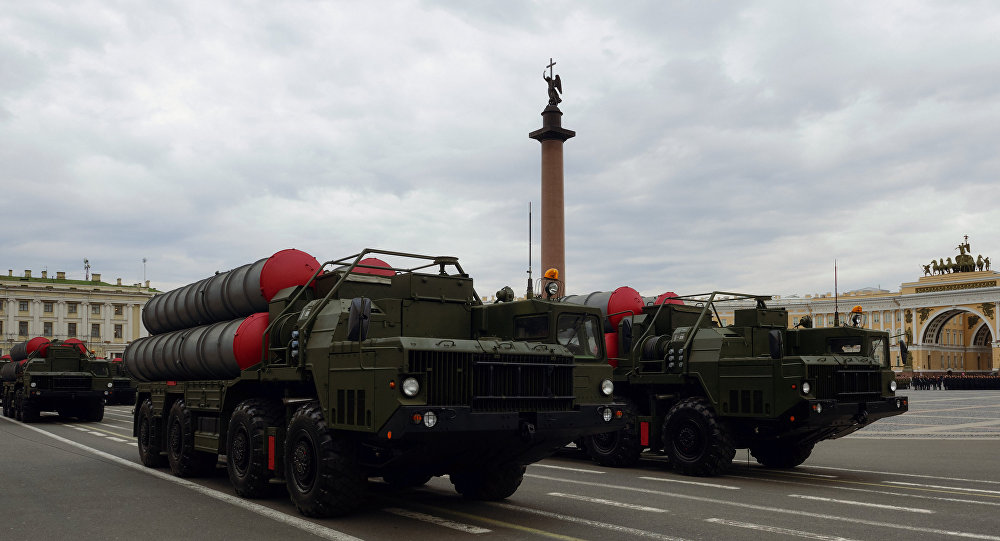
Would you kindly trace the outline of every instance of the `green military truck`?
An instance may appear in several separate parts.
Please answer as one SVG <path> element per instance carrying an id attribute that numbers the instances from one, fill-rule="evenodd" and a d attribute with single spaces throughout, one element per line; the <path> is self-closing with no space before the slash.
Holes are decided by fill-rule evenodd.
<path id="1" fill-rule="evenodd" d="M 889 334 L 852 325 L 813 329 L 808 321 L 789 329 L 786 309 L 766 307 L 767 297 L 722 292 L 684 297 L 668 293 L 656 299 L 644 299 L 629 287 L 613 291 L 562 298 L 566 302 L 600 307 L 606 316 L 606 339 L 615 371 L 615 396 L 627 404 L 626 426 L 618 431 L 585 437 L 580 443 L 594 460 L 603 465 L 626 466 L 636 463 L 644 449 L 663 453 L 676 470 L 687 475 L 712 476 L 727 470 L 738 448 L 748 448 L 758 462 L 768 467 L 791 468 L 805 462 L 817 442 L 845 436 L 879 419 L 908 411 L 907 396 L 896 396 L 895 376 L 889 365 Z M 720 328 L 716 302 L 742 301 L 752 307 L 735 309 L 732 324 Z M 899 342 L 905 359 L 905 343 Z"/>
<path id="2" fill-rule="evenodd" d="M 108 360 L 112 378 L 112 387 L 109 391 L 106 401 L 106 405 L 131 405 L 135 404 L 136 396 L 136 382 L 130 378 L 126 372 L 122 358 L 119 357 Z"/>
<path id="3" fill-rule="evenodd" d="M 167 464 L 176 476 L 194 476 L 212 469 L 223 455 L 234 491 L 242 497 L 262 497 L 284 486 L 300 512 L 310 517 L 343 515 L 363 508 L 369 477 L 402 487 L 422 485 L 434 476 L 448 475 L 456 490 L 469 499 L 497 500 L 516 492 L 528 464 L 548 456 L 576 438 L 624 427 L 623 404 L 613 402 L 612 372 L 606 361 L 599 310 L 537 299 L 494 303 L 484 305 L 456 258 L 371 250 L 321 264 L 305 253 L 287 249 L 273 256 L 150 299 L 142 320 L 153 335 L 131 343 L 123 354 L 129 375 L 139 380 L 134 426 L 141 461 L 150 468 Z M 373 255 L 403 260 L 409 267 L 392 266 Z"/>
<path id="4" fill-rule="evenodd" d="M 15 345 L 11 350 L 10 361 L 0 368 L 0 379 L 2 383 L 2 403 L 4 415 L 27 423 L 39 421 L 41 412 L 53 411 L 64 417 L 74 417 L 84 421 L 93 422 L 102 421 L 104 414 L 104 401 L 112 385 L 107 361 L 95 358 L 80 341 L 75 339 L 50 341 L 42 336 Z"/>

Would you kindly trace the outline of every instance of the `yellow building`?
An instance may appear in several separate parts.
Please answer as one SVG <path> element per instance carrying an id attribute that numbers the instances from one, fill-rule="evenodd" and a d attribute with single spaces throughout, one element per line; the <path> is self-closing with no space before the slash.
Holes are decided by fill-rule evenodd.
<path id="1" fill-rule="evenodd" d="M 894 367 L 901 370 L 945 372 L 949 370 L 959 372 L 1000 371 L 1000 344 L 997 340 L 998 314 L 1000 307 L 1000 273 L 988 269 L 988 258 L 985 265 L 975 265 L 969 270 L 940 271 L 925 267 L 925 275 L 912 282 L 902 283 L 898 292 L 871 288 L 846 293 L 779 297 L 767 303 L 772 307 L 785 307 L 789 312 L 789 326 L 797 325 L 804 316 L 811 317 L 815 327 L 835 325 L 835 312 L 839 312 L 839 324 L 847 324 L 847 315 L 854 306 L 861 306 L 864 314 L 863 327 L 888 331 L 894 344 L 900 339 L 906 340 L 912 356 L 912 364 L 903 363 L 896 345 L 891 354 Z M 724 324 L 732 321 L 732 312 L 738 305 L 730 304 L 718 313 Z M 960 245 L 962 256 L 966 256 L 967 243 Z"/>
<path id="2" fill-rule="evenodd" d="M 93 274 L 89 281 L 67 279 L 64 272 L 57 272 L 54 278 L 48 276 L 47 271 L 42 271 L 39 277 L 34 277 L 29 269 L 17 277 L 10 269 L 7 276 L 0 275 L 0 354 L 7 354 L 13 345 L 39 335 L 51 339 L 79 338 L 99 357 L 120 357 L 127 344 L 139 337 L 148 335 L 141 322 L 141 311 L 146 302 L 159 291 L 149 287 L 149 282 L 142 284 L 124 285 L 119 277 L 115 284 L 101 282 L 101 274 Z"/>

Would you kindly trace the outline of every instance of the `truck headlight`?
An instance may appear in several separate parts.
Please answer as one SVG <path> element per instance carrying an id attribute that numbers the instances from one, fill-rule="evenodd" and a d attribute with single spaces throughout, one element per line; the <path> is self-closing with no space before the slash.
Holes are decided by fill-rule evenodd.
<path id="1" fill-rule="evenodd" d="M 30 384 L 31 389 L 32 388 L 36 388 L 37 386 L 37 382 L 32 381 Z"/>
<path id="2" fill-rule="evenodd" d="M 554 296 L 558 291 L 559 285 L 555 282 L 549 282 L 545 287 L 546 293 L 550 296 Z"/>
<path id="3" fill-rule="evenodd" d="M 415 396 L 419 393 L 420 387 L 419 382 L 414 378 L 410 377 L 405 379 L 402 384 L 402 390 L 404 395 L 411 398 Z"/>
<path id="4" fill-rule="evenodd" d="M 891 380 L 889 384 L 889 389 L 891 392 L 895 392 L 897 389 L 897 383 L 895 380 Z"/>
<path id="5" fill-rule="evenodd" d="M 801 392 L 804 394 L 810 394 L 811 390 L 811 385 L 809 382 L 805 381 L 801 383 Z"/>
<path id="6" fill-rule="evenodd" d="M 428 428 L 433 428 L 437 423 L 437 418 L 436 414 L 432 411 L 427 411 L 423 416 L 423 421 L 424 425 Z"/>
<path id="7" fill-rule="evenodd" d="M 602 417 L 605 422 L 609 422 L 611 421 L 613 417 L 613 413 L 611 409 L 606 407 L 602 409 Z"/>
<path id="8" fill-rule="evenodd" d="M 113 387 L 113 383 L 111 382 L 110 381 L 107 385 L 108 388 L 112 388 Z"/>
<path id="9" fill-rule="evenodd" d="M 600 386 L 600 391 L 606 396 L 611 396 L 614 391 L 614 385 L 612 381 L 608 379 L 603 379 Z"/>

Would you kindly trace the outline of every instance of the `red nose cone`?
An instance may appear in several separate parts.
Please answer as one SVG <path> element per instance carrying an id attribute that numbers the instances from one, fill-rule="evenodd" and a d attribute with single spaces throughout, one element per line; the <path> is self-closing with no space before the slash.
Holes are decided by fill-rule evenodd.
<path id="1" fill-rule="evenodd" d="M 395 272 L 391 269 L 389 264 L 377 258 L 365 258 L 360 261 L 358 265 L 367 265 L 377 267 L 382 267 L 379 269 L 356 267 L 355 272 L 363 274 L 370 274 L 380 276 L 385 276 L 390 277 L 395 275 Z"/>
<path id="2" fill-rule="evenodd" d="M 616 289 L 611 295 L 608 301 L 607 308 L 607 314 L 613 314 L 618 313 L 609 318 L 613 328 L 617 329 L 618 324 L 621 319 L 628 316 L 641 314 L 644 303 L 640 294 L 632 288 L 627 286 L 623 286 Z"/>
<path id="3" fill-rule="evenodd" d="M 673 292 L 665 292 L 657 297 L 654 304 L 656 305 L 663 304 L 678 304 L 682 305 L 685 304 L 681 300 L 676 298 L 677 294 Z"/>
<path id="4" fill-rule="evenodd" d="M 268 323 L 268 313 L 257 313 L 246 318 L 238 327 L 233 340 L 233 351 L 240 371 L 261 362 L 262 344 L 262 338 Z"/>
<path id="5" fill-rule="evenodd" d="M 261 292 L 266 300 L 270 301 L 278 291 L 288 287 L 305 284 L 320 267 L 320 263 L 312 256 L 302 251 L 295 249 L 286 249 L 275 253 L 265 263 L 261 270 L 260 279 L 260 286 Z"/>

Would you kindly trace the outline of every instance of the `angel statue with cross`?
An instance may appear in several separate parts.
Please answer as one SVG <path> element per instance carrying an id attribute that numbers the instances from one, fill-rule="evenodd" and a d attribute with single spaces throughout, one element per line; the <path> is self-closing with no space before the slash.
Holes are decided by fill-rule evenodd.
<path id="1" fill-rule="evenodd" d="M 559 75 L 553 75 L 553 67 L 556 63 L 550 58 L 550 64 L 547 66 L 551 72 L 548 74 L 543 73 L 543 79 L 548 83 L 548 92 L 549 100 L 548 105 L 553 106 L 557 106 L 562 101 L 559 95 L 562 91 L 561 79 Z"/>

